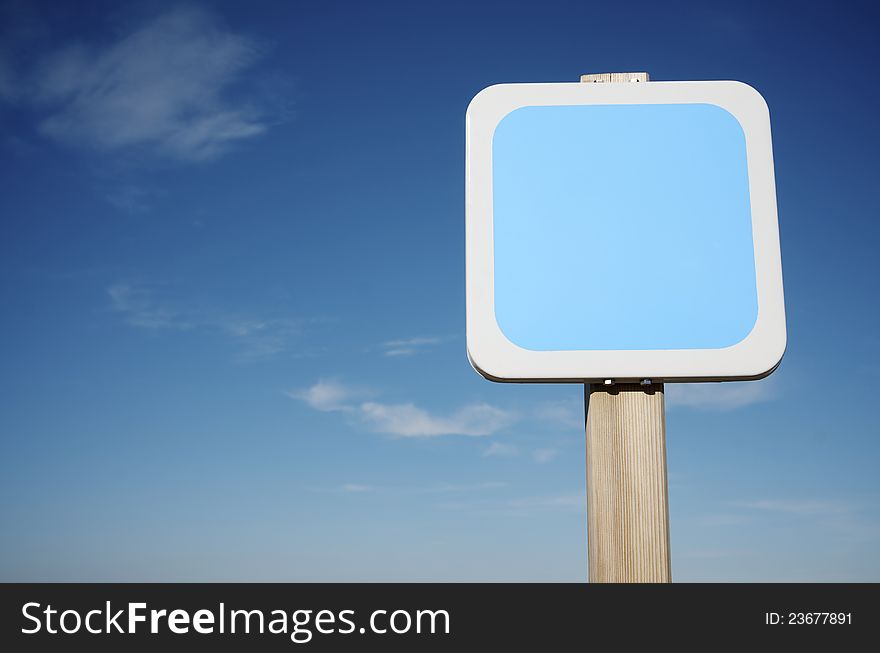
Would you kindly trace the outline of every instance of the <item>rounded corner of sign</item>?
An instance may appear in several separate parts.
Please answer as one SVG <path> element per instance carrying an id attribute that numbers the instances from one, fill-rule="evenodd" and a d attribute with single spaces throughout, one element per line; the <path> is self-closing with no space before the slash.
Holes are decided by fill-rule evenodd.
<path id="1" fill-rule="evenodd" d="M 754 376 L 757 379 L 761 379 L 766 377 L 773 373 L 780 365 L 784 357 L 787 347 L 787 335 L 783 327 L 782 332 L 778 335 L 772 347 L 768 351 L 763 368 L 759 375 Z"/>
<path id="2" fill-rule="evenodd" d="M 755 99 L 759 99 L 762 103 L 766 104 L 766 101 L 761 93 L 755 87 L 748 83 L 738 80 L 728 80 L 726 83 L 738 89 L 738 92 L 751 97 Z"/>
<path id="3" fill-rule="evenodd" d="M 726 82 L 734 92 L 736 101 L 738 106 L 748 107 L 753 111 L 757 110 L 761 114 L 769 117 L 769 106 L 765 98 L 756 88 L 745 82 L 735 80 L 731 80 Z M 738 121 L 743 122 L 738 115 L 734 114 Z"/>
<path id="4" fill-rule="evenodd" d="M 768 335 L 757 351 L 751 353 L 752 364 L 738 376 L 738 380 L 759 380 L 765 378 L 774 372 L 780 365 L 787 347 L 787 335 L 784 326 L 775 333 Z M 745 340 L 731 348 L 736 349 L 746 341 Z"/>
<path id="5" fill-rule="evenodd" d="M 466 115 L 469 119 L 476 113 L 482 110 L 484 105 L 488 102 L 491 102 L 498 93 L 503 92 L 503 89 L 510 86 L 509 84 L 493 84 L 482 89 L 473 96 L 468 105 L 466 111 Z"/>
<path id="6" fill-rule="evenodd" d="M 492 363 L 488 363 L 481 357 L 476 357 L 470 344 L 467 345 L 467 358 L 472 368 L 481 376 L 487 380 L 495 382 L 505 382 L 510 380 L 499 373 L 498 369 L 493 369 Z"/>
<path id="7" fill-rule="evenodd" d="M 782 354 L 769 358 L 767 362 L 745 375 L 736 379 L 737 380 L 761 380 L 766 378 L 772 374 L 779 366 L 782 360 Z"/>
<path id="8" fill-rule="evenodd" d="M 521 360 L 522 349 L 507 338 L 494 319 L 492 321 L 481 325 L 476 325 L 476 331 L 469 332 L 467 338 L 467 353 L 471 366 L 482 376 L 488 380 L 496 382 L 517 382 L 523 380 L 523 369 L 512 361 Z"/>

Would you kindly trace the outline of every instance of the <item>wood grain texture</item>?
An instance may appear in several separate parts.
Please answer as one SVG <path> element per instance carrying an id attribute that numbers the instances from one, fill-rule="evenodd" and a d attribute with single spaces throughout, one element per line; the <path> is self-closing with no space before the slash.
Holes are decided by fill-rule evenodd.
<path id="1" fill-rule="evenodd" d="M 586 415 L 589 578 L 591 582 L 671 582 L 666 461 L 664 390 L 662 383 L 645 386 L 634 384 L 600 385 L 585 386 Z"/>
<path id="2" fill-rule="evenodd" d="M 648 82 L 650 78 L 648 72 L 629 72 L 625 73 L 598 73 L 581 75 L 580 81 L 587 83 L 619 83 L 642 82 Z"/>

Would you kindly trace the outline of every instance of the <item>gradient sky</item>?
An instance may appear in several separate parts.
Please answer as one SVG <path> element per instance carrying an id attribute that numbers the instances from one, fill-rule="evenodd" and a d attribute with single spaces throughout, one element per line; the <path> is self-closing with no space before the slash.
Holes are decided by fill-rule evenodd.
<path id="1" fill-rule="evenodd" d="M 877 16 L 869 3 L 541 2 L 528 3 L 226 2 L 211 4 L 5 3 L 0 17 L 0 579 L 37 581 L 328 580 L 584 580 L 586 576 L 582 387 L 490 384 L 470 369 L 464 345 L 464 113 L 473 94 L 499 82 L 575 81 L 584 72 L 647 70 L 657 80 L 735 79 L 750 83 L 766 97 L 772 116 L 789 335 L 789 348 L 779 371 L 760 383 L 668 387 L 668 443 L 673 569 L 675 580 L 880 580 L 880 444 L 874 374 L 880 374 L 878 168 Z"/>

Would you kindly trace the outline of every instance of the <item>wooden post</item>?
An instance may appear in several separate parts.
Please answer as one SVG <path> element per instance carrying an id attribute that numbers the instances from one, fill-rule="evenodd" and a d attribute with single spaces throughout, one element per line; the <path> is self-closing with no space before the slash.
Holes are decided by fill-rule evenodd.
<path id="1" fill-rule="evenodd" d="M 594 582 L 671 582 L 666 461 L 664 395 L 663 384 L 653 384 L 647 379 L 640 384 L 615 384 L 611 381 L 585 386 L 589 581 Z M 606 73 L 583 75 L 580 81 L 591 83 L 628 83 L 649 81 L 648 73 Z"/>
<path id="2" fill-rule="evenodd" d="M 589 577 L 591 582 L 671 582 L 666 463 L 664 398 L 663 384 L 626 384 L 606 385 L 595 384 L 585 387 L 586 416 L 588 536 Z"/>
<path id="3" fill-rule="evenodd" d="M 648 72 L 629 72 L 625 73 L 605 73 L 587 74 L 581 75 L 580 81 L 586 83 L 621 83 L 648 82 L 650 78 Z"/>

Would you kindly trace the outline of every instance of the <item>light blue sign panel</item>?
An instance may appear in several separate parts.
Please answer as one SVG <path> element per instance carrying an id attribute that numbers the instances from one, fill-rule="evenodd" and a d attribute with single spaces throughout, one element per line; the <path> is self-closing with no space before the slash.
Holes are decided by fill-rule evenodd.
<path id="1" fill-rule="evenodd" d="M 637 104 L 627 105 L 527 106 L 512 111 L 496 126 L 492 143 L 495 319 L 504 335 L 519 347 L 533 351 L 714 349 L 731 346 L 745 339 L 757 321 L 758 306 L 745 139 L 740 123 L 727 111 L 712 104 Z"/>

